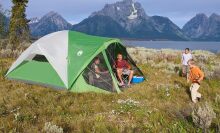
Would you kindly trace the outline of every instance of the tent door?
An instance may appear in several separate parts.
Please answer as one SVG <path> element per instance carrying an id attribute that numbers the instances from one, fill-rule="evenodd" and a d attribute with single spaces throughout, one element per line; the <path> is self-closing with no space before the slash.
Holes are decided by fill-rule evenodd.
<path id="1" fill-rule="evenodd" d="M 106 56 L 105 52 L 100 52 L 87 66 L 83 72 L 83 76 L 86 83 L 99 89 L 111 92 L 120 92 L 119 88 L 118 87 L 114 77 L 113 76 L 111 68 Z M 97 74 L 96 69 L 99 69 L 100 73 L 98 73 Z M 99 59 L 99 63 L 96 64 L 97 59 Z"/>
<path id="2" fill-rule="evenodd" d="M 116 90 L 118 91 L 116 92 L 121 92 L 121 91 L 118 86 L 117 81 L 117 80 L 114 75 L 113 72 L 112 68 L 109 62 L 107 55 L 105 51 L 102 52 L 102 53 L 106 62 L 107 66 L 113 80 L 114 85 Z"/>

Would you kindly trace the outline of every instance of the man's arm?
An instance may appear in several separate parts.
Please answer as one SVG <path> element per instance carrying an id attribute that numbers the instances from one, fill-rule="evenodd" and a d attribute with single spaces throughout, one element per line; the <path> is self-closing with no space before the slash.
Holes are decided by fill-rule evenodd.
<path id="1" fill-rule="evenodd" d="M 190 58 L 193 59 L 193 56 L 190 52 Z"/>
<path id="2" fill-rule="evenodd" d="M 116 69 L 116 62 L 114 60 L 113 68 Z"/>
<path id="3" fill-rule="evenodd" d="M 182 65 L 183 63 L 184 57 L 182 53 L 181 60 Z"/>
<path id="4" fill-rule="evenodd" d="M 204 74 L 199 68 L 199 77 L 198 82 L 201 82 L 204 78 Z"/>
<path id="5" fill-rule="evenodd" d="M 99 67 L 96 66 L 95 68 L 95 72 L 99 74 L 100 73 L 102 72 L 100 71 Z"/>

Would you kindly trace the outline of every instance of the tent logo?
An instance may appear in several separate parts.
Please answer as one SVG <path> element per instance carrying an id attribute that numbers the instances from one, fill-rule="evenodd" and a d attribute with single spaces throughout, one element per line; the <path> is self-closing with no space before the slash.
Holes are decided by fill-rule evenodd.
<path id="1" fill-rule="evenodd" d="M 77 56 L 82 56 L 83 52 L 84 51 L 80 50 L 77 52 Z"/>

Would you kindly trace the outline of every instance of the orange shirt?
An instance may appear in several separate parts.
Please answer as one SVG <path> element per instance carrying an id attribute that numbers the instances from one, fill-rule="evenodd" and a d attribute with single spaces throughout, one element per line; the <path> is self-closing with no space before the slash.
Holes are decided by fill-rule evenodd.
<path id="1" fill-rule="evenodd" d="M 204 73 L 199 69 L 201 68 L 194 66 L 196 67 L 190 68 L 190 72 L 189 77 L 192 82 L 195 82 L 201 78 L 203 81 L 204 75 Z"/>

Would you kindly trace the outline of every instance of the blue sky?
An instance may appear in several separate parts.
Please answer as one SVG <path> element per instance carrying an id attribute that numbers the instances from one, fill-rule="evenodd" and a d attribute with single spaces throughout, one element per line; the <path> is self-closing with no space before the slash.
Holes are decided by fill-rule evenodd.
<path id="1" fill-rule="evenodd" d="M 176 24 L 181 27 L 190 19 L 198 13 L 204 13 L 208 15 L 212 14 L 210 13 L 215 13 L 220 14 L 220 0 L 135 0 L 141 3 L 145 10 L 148 15 L 151 16 L 156 15 L 169 17 Z M 57 12 L 63 16 L 66 20 L 73 24 L 77 23 L 86 18 L 93 12 L 99 10 L 103 8 L 105 4 L 109 3 L 113 3 L 120 0 L 77 0 L 29 0 L 27 11 L 28 18 L 36 17 L 40 17 L 49 12 L 49 11 L 53 11 Z M 0 0 L 0 2 L 3 6 L 6 9 L 10 9 L 11 4 L 11 0 Z"/>

